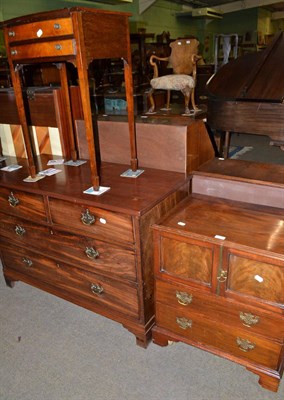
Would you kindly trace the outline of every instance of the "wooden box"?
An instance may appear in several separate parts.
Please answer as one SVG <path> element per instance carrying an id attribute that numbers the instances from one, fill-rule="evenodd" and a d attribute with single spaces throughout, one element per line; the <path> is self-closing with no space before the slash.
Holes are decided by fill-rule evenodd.
<path id="1" fill-rule="evenodd" d="M 181 125 L 171 125 L 169 124 L 140 122 L 136 123 L 137 150 L 138 154 L 139 166 L 164 170 L 169 170 L 177 172 L 189 173 L 210 159 L 214 158 L 214 151 L 209 137 L 203 121 L 199 120 L 190 120 L 187 124 Z M 101 156 L 102 161 L 112 162 L 121 164 L 125 164 L 129 163 L 130 153 L 127 127 L 127 123 L 108 120 L 100 120 L 98 123 L 99 139 Z"/>

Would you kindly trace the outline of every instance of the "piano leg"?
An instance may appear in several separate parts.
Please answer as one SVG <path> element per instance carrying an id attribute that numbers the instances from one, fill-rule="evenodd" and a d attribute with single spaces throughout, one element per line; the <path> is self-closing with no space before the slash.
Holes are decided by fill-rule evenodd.
<path id="1" fill-rule="evenodd" d="M 216 137 L 210 127 L 207 123 L 208 122 L 204 122 L 210 140 L 215 153 L 215 157 L 221 157 L 220 146 L 220 141 L 219 143 L 219 147 L 218 144 L 216 142 Z M 220 140 L 221 142 L 221 139 Z"/>
<path id="2" fill-rule="evenodd" d="M 229 154 L 229 150 L 231 134 L 229 131 L 226 131 L 225 134 L 224 142 L 222 152 L 224 158 L 227 159 Z"/>

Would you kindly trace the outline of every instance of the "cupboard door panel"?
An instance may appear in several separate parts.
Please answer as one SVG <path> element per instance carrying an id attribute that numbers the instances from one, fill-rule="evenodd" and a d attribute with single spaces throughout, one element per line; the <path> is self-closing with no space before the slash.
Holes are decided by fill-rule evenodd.
<path id="1" fill-rule="evenodd" d="M 213 252 L 211 248 L 178 240 L 162 237 L 161 240 L 161 271 L 177 277 L 195 281 L 206 285 L 211 286 L 213 260 Z"/>
<path id="2" fill-rule="evenodd" d="M 240 255 L 230 254 L 229 259 L 228 280 L 227 289 L 241 296 L 242 294 L 256 298 L 272 304 L 275 304 L 281 307 L 284 307 L 284 265 L 281 266 L 274 264 L 239 256 Z"/>

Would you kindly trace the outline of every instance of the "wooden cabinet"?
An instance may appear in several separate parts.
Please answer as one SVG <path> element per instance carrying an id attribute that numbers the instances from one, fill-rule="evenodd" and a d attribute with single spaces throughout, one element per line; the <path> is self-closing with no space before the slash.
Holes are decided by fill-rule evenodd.
<path id="1" fill-rule="evenodd" d="M 22 168 L 11 173 L 0 170 L 0 251 L 5 279 L 11 287 L 16 280 L 23 281 L 119 322 L 136 336 L 137 343 L 145 347 L 151 337 L 151 329 L 154 323 L 153 278 L 153 241 L 149 227 L 189 194 L 189 183 L 183 173 L 146 169 L 142 179 L 128 179 L 119 176 L 126 168 L 125 164 L 102 163 L 102 180 L 111 184 L 112 189 L 101 196 L 92 196 L 82 193 L 88 186 L 90 171 L 88 162 L 79 167 L 57 166 L 62 171 L 55 176 L 47 177 L 31 185 L 23 181 L 28 172 L 28 163 L 26 159 L 17 159 Z M 47 168 L 48 156 L 42 156 L 36 160 L 43 169 Z M 8 157 L 2 165 L 15 164 L 16 159 Z"/>
<path id="2" fill-rule="evenodd" d="M 156 323 L 154 328 L 153 339 L 157 344 L 166 345 L 168 340 L 184 342 L 217 354 L 244 365 L 248 369 L 260 376 L 260 385 L 276 392 L 283 370 L 284 361 L 283 356 L 284 322 L 283 314 L 284 302 L 284 246 L 283 211 L 278 209 L 223 200 L 213 197 L 193 194 L 190 198 L 179 204 L 171 214 L 154 227 L 155 257 Z"/>

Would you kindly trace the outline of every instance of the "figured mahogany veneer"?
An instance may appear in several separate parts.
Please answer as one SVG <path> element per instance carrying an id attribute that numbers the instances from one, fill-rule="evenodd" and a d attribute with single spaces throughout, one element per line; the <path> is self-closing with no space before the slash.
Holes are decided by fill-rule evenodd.
<path id="1" fill-rule="evenodd" d="M 273 391 L 277 391 L 284 366 L 284 311 L 284 244 L 283 209 L 244 203 L 193 193 L 189 198 L 180 203 L 170 215 L 154 226 L 155 260 L 155 275 L 156 325 L 153 330 L 154 343 L 167 346 L 168 341 L 182 341 L 244 365 L 249 370 L 259 375 L 259 381 L 262 386 Z"/>
<path id="2" fill-rule="evenodd" d="M 3 264 L 8 267 L 12 265 L 12 271 L 7 271 L 7 276 L 21 280 L 50 292 L 70 301 L 95 311 L 104 315 L 111 311 L 114 317 L 116 313 L 121 316 L 126 315 L 130 321 L 139 319 L 138 291 L 135 284 L 129 284 L 126 280 L 122 281 L 118 281 L 96 273 L 97 268 L 93 268 L 92 272 L 78 263 L 78 268 L 65 263 L 16 246 L 16 250 L 4 244 L 2 247 Z M 141 337 L 141 343 L 146 346 L 146 339 Z M 102 287 L 103 293 L 99 292 Z M 97 289 L 92 285 L 97 285 Z"/>
<path id="3" fill-rule="evenodd" d="M 17 202 L 18 198 L 15 197 L 13 191 L 7 188 L 3 187 L 0 191 L 0 208 L 1 212 L 10 214 L 16 217 L 22 217 L 35 222 L 42 223 L 47 222 L 47 217 L 45 209 L 44 199 L 42 195 L 37 195 L 21 191 L 17 189 L 17 196 L 21 196 L 21 202 Z"/>
<path id="4" fill-rule="evenodd" d="M 88 163 L 79 167 L 57 166 L 62 172 L 31 184 L 23 182 L 28 172 L 28 161 L 24 159 L 7 158 L 6 164 L 20 164 L 24 167 L 14 172 L 0 171 L 0 251 L 5 279 L 11 285 L 18 280 L 28 283 L 121 323 L 136 336 L 138 345 L 146 346 L 151 336 L 151 329 L 154 323 L 153 278 L 153 242 L 149 227 L 189 194 L 189 181 L 184 174 L 168 171 L 146 169 L 141 179 L 127 179 L 119 176 L 126 169 L 126 165 L 103 163 L 101 167 L 102 184 L 111 184 L 111 190 L 100 196 L 93 196 L 82 193 L 89 187 L 90 171 Z M 36 161 L 40 169 L 46 169 L 49 157 L 43 156 Z"/>

